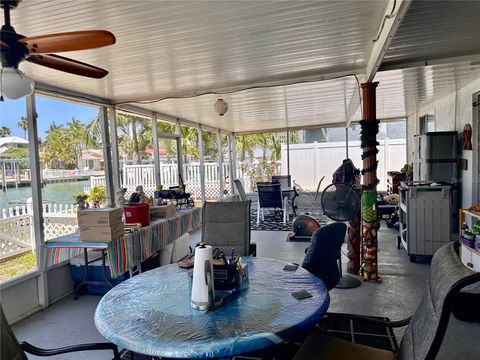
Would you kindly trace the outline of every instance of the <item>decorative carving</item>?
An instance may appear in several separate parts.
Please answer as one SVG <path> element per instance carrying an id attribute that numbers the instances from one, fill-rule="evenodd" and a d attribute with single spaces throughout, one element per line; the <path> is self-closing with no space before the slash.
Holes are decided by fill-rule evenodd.
<path id="1" fill-rule="evenodd" d="M 470 124 L 468 123 L 466 124 L 465 125 L 463 130 L 462 145 L 462 150 L 472 150 L 472 143 L 471 139 L 472 135 L 472 128 Z"/>

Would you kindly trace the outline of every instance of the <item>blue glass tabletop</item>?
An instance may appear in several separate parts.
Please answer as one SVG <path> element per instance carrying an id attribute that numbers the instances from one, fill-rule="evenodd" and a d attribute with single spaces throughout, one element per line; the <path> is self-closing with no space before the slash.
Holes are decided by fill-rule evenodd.
<path id="1" fill-rule="evenodd" d="M 262 349 L 279 343 L 312 326 L 320 320 L 329 307 L 329 295 L 322 281 L 312 274 L 300 267 L 295 271 L 283 271 L 285 263 L 274 259 L 242 257 L 242 262 L 248 263 L 249 277 L 249 286 L 232 300 L 212 311 L 197 311 L 190 307 L 189 270 L 179 268 L 177 264 L 168 265 L 143 273 L 120 284 L 111 290 L 101 299 L 95 314 L 95 323 L 98 330 L 105 338 L 122 348 L 148 355 L 175 358 L 214 358 L 227 357 Z M 313 295 L 310 299 L 296 300 L 290 293 L 304 289 Z"/>

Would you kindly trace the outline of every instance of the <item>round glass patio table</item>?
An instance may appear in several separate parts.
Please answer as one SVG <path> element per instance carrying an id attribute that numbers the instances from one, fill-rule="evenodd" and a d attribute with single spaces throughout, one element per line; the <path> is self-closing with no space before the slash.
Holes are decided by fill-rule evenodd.
<path id="1" fill-rule="evenodd" d="M 327 310 L 329 303 L 328 291 L 321 280 L 300 266 L 296 271 L 283 271 L 285 262 L 264 258 L 245 258 L 241 261 L 248 264 L 249 286 L 232 299 L 213 311 L 200 311 L 192 309 L 190 305 L 190 281 L 189 270 L 179 268 L 177 264 L 168 265 L 140 274 L 118 285 L 107 293 L 100 301 L 95 314 L 95 324 L 100 333 L 107 339 L 118 346 L 145 355 L 174 358 L 218 358 L 232 356 L 266 348 L 278 344 L 311 327 L 320 320 Z M 313 296 L 299 301 L 293 297 L 291 292 L 307 290 Z"/>

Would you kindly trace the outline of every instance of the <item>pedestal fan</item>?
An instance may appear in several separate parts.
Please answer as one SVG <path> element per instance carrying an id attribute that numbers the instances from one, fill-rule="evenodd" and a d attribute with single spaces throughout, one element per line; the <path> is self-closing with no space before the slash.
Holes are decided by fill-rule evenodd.
<path id="1" fill-rule="evenodd" d="M 346 183 L 332 183 L 323 191 L 321 201 L 324 214 L 333 221 L 344 222 L 351 220 L 360 211 L 361 202 L 360 197 L 355 187 Z M 339 288 L 353 288 L 361 285 L 361 280 L 358 279 L 347 274 L 342 274 L 341 253 L 337 261 L 341 277 L 336 287 Z"/>

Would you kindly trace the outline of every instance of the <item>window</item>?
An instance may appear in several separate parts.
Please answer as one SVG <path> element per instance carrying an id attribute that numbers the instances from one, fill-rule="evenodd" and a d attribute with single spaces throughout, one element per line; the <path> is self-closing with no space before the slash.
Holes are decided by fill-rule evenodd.
<path id="1" fill-rule="evenodd" d="M 31 176 L 30 171 L 27 127 L 26 106 L 25 98 L 13 101 L 6 99 L 0 105 L 0 179 L 2 187 L 0 193 L 0 283 L 37 270 L 36 245 L 33 225 L 32 192 L 30 184 Z"/>

